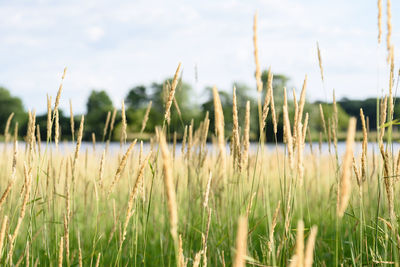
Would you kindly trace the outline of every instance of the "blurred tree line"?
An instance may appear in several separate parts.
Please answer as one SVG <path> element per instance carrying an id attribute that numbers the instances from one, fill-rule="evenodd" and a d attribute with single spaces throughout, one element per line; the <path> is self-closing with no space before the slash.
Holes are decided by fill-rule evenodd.
<path id="1" fill-rule="evenodd" d="M 155 82 L 148 86 L 140 85 L 131 88 L 124 99 L 128 126 L 128 140 L 139 136 L 148 104 L 152 100 L 152 105 L 144 132 L 144 136 L 154 132 L 156 125 L 163 125 L 165 104 L 168 93 L 168 84 L 173 80 L 169 78 L 159 83 Z M 207 87 L 204 91 L 205 100 L 202 104 L 195 102 L 193 98 L 194 93 L 191 85 L 180 80 L 176 89 L 175 96 L 176 101 L 171 108 L 171 121 L 169 125 L 169 133 L 176 131 L 178 138 L 182 137 L 185 125 L 189 125 L 192 119 L 196 128 L 208 112 L 210 121 L 209 133 L 214 133 L 214 112 L 212 92 L 212 87 Z M 102 90 L 92 90 L 88 98 L 86 105 L 84 136 L 84 140 L 90 140 L 93 132 L 98 140 L 102 140 L 104 127 L 106 122 L 108 112 L 112 113 L 115 107 L 121 107 L 121 103 L 113 103 L 106 91 Z M 368 117 L 370 130 L 376 130 L 376 116 L 377 98 L 372 98 L 361 100 L 352 100 L 344 98 L 338 102 L 339 131 L 345 131 L 349 116 L 359 117 L 360 108 L 363 108 L 365 116 Z M 25 136 L 28 118 L 27 113 L 20 98 L 11 95 L 7 89 L 0 87 L 0 132 L 3 133 L 8 116 L 14 111 L 14 117 L 10 130 L 17 120 L 19 124 L 20 136 Z M 259 134 L 257 99 L 257 91 L 242 83 L 233 83 L 236 89 L 239 119 L 240 127 L 244 122 L 246 102 L 250 101 L 251 111 L 250 136 L 252 140 L 258 140 Z M 278 129 L 277 142 L 282 141 L 283 118 L 282 114 L 283 96 L 283 89 L 288 86 L 289 79 L 286 75 L 274 74 L 273 85 Z M 334 110 L 331 103 L 316 102 L 306 103 L 304 113 L 309 112 L 309 124 L 311 132 L 322 132 L 323 128 L 319 108 L 319 103 L 323 107 L 325 118 L 330 118 Z M 230 137 L 232 126 L 232 89 L 219 91 L 225 120 L 226 137 Z M 59 114 L 59 120 L 61 135 L 61 140 L 71 140 L 70 117 L 60 109 Z M 46 138 L 47 114 L 37 114 L 36 121 L 40 128 L 42 140 Z M 112 140 L 119 140 L 121 120 L 121 110 L 119 109 L 116 114 Z M 269 112 L 266 125 L 266 140 L 271 142 L 275 141 L 272 124 L 271 112 Z M 293 91 L 287 90 L 290 117 L 292 122 L 294 114 Z M 80 115 L 74 115 L 75 128 L 79 128 Z M 400 117 L 400 107 L 396 104 L 394 118 Z M 267 72 L 263 71 L 262 78 L 265 87 L 267 83 Z M 263 104 L 266 91 L 264 87 L 261 99 Z M 300 89 L 296 89 L 296 95 L 299 100 Z M 361 128 L 360 122 L 357 128 Z"/>

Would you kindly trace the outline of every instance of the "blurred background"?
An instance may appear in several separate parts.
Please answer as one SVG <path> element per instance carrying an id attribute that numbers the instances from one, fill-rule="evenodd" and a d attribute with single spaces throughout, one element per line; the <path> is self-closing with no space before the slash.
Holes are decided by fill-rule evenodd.
<path id="1" fill-rule="evenodd" d="M 193 117 L 195 126 L 210 112 L 210 126 L 213 131 L 213 108 L 210 88 L 215 84 L 221 93 L 227 129 L 231 129 L 232 87 L 236 84 L 239 103 L 239 113 L 243 117 L 246 100 L 252 101 L 252 138 L 257 139 L 257 131 L 255 66 L 253 51 L 253 16 L 258 10 L 258 39 L 260 63 L 263 71 L 271 67 L 274 74 L 274 93 L 277 107 L 282 105 L 283 87 L 287 87 L 290 97 L 294 87 L 299 95 L 305 75 L 308 74 L 307 98 L 312 127 L 321 130 L 318 104 L 322 103 L 325 111 L 329 114 L 333 88 L 340 107 L 341 124 L 338 128 L 344 130 L 348 116 L 357 115 L 361 106 L 369 119 L 370 129 L 376 128 L 376 96 L 381 97 L 387 89 L 389 73 L 386 61 L 386 21 L 383 22 L 383 41 L 379 46 L 377 40 L 377 1 L 354 0 L 320 1 L 313 0 L 249 1 L 230 0 L 216 1 L 151 0 L 139 1 L 0 1 L 0 122 L 1 133 L 10 113 L 14 112 L 23 133 L 27 118 L 26 111 L 35 109 L 41 130 L 46 130 L 46 93 L 55 97 L 64 67 L 68 68 L 65 79 L 60 106 L 62 110 L 60 117 L 62 138 L 69 140 L 69 100 L 71 100 L 75 115 L 86 114 L 86 139 L 90 138 L 92 132 L 101 137 L 107 113 L 115 108 L 120 109 L 122 100 L 127 104 L 128 138 L 134 138 L 140 130 L 143 117 L 149 101 L 153 102 L 150 118 L 145 132 L 153 132 L 155 125 L 162 124 L 165 82 L 172 77 L 180 61 L 183 69 L 176 97 L 182 116 L 172 109 L 171 130 L 180 134 Z M 393 16 L 392 44 L 399 43 L 400 16 Z M 322 83 L 318 65 L 317 41 L 321 51 L 324 79 Z M 400 10 L 400 2 L 392 1 L 392 14 Z M 396 82 L 398 77 L 398 53 L 395 52 Z M 117 115 L 115 136 L 118 136 L 119 115 Z M 396 109 L 395 118 L 400 114 L 400 110 Z M 267 127 L 267 136 L 272 130 Z"/>

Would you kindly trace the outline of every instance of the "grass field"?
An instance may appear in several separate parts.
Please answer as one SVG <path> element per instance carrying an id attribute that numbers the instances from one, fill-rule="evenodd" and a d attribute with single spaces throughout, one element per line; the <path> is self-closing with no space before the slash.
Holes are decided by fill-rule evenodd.
<path id="1" fill-rule="evenodd" d="M 257 36 L 257 17 L 255 17 L 254 32 L 257 89 L 259 93 L 258 110 L 251 110 L 248 103 L 245 121 L 238 121 L 235 88 L 233 92 L 233 136 L 225 136 L 224 116 L 217 88 L 213 89 L 214 103 L 215 132 L 209 132 L 209 113 L 197 129 L 189 123 L 179 151 L 176 150 L 176 135 L 169 131 L 169 120 L 180 69 L 179 64 L 165 101 L 165 121 L 150 138 L 150 150 L 145 152 L 140 139 L 127 142 L 125 110 L 122 106 L 121 149 L 117 152 L 109 151 L 109 138 L 104 141 L 106 149 L 99 149 L 94 141 L 92 149 L 81 150 L 81 143 L 85 125 L 83 115 L 79 126 L 71 126 L 76 138 L 74 151 L 63 150 L 59 141 L 58 109 L 62 92 L 62 85 L 53 103 L 48 98 L 48 120 L 46 141 L 40 141 L 34 111 L 29 112 L 28 132 L 18 134 L 18 124 L 13 123 L 13 114 L 5 124 L 4 143 L 0 155 L 0 266 L 212 266 L 374 266 L 399 265 L 400 240 L 397 214 L 399 205 L 397 184 L 400 173 L 400 154 L 392 150 L 394 62 L 393 49 L 389 49 L 390 77 L 387 96 L 379 100 L 379 131 L 370 134 L 361 109 L 359 118 L 351 118 L 346 135 L 346 152 L 339 155 L 336 144 L 338 139 L 336 103 L 333 96 L 333 115 L 329 118 L 321 111 L 325 131 L 311 134 L 308 124 L 308 114 L 303 112 L 307 87 L 305 80 L 298 102 L 288 104 L 286 94 L 283 107 L 275 107 L 270 72 L 265 99 L 261 99 L 263 87 L 258 59 Z M 258 116 L 262 137 L 265 127 L 273 127 L 276 133 L 276 108 L 283 111 L 285 150 L 267 149 L 261 137 L 256 151 L 249 151 L 250 116 Z M 322 153 L 317 144 L 306 153 L 304 147 L 314 145 L 307 141 L 321 135 L 322 140 L 331 144 L 330 153 Z M 105 122 L 104 137 L 110 137 L 115 124 L 113 120 Z M 362 141 L 362 151 L 354 155 L 355 140 Z M 362 134 L 356 134 L 356 120 L 362 121 L 363 129 Z M 379 150 L 368 148 L 368 142 L 377 142 Z M 263 125 L 267 116 L 272 116 L 272 125 Z M 213 149 L 207 147 L 207 140 L 213 140 Z M 25 146 L 18 145 L 18 140 L 23 137 Z M 143 130 L 147 120 L 146 115 L 143 119 Z M 323 70 L 319 53 L 321 75 Z"/>
<path id="2" fill-rule="evenodd" d="M 84 122 L 78 131 L 75 152 L 58 150 L 35 138 L 34 116 L 31 117 L 26 146 L 7 144 L 2 151 L 0 180 L 3 196 L 0 202 L 2 225 L 0 236 L 1 265 L 26 264 L 84 266 L 100 264 L 122 266 L 129 265 L 166 266 L 175 265 L 178 258 L 178 266 L 207 265 L 216 266 L 238 264 L 237 256 L 253 266 L 287 265 L 301 258 L 306 266 L 313 261 L 318 265 L 367 265 L 397 262 L 399 241 L 396 212 L 397 201 L 393 196 L 397 191 L 392 180 L 399 175 L 399 161 L 388 146 L 382 157 L 379 151 L 364 151 L 353 158 L 351 150 L 355 127 L 350 127 L 345 156 L 335 154 L 334 138 L 331 153 L 321 154 L 315 144 L 311 153 L 304 154 L 307 119 L 298 113 L 298 125 L 286 124 L 296 136 L 285 129 L 287 148 L 284 154 L 279 150 L 266 151 L 261 144 L 256 153 L 247 154 L 246 133 L 240 142 L 233 138 L 231 152 L 225 150 L 225 139 L 217 132 L 214 149 L 207 152 L 205 140 L 209 134 L 207 117 L 198 129 L 189 128 L 182 151 L 175 151 L 172 141 L 168 146 L 165 140 L 174 140 L 170 134 L 165 135 L 167 124 L 154 136 L 151 151 L 147 153 L 142 152 L 140 142 L 123 144 L 119 153 L 88 149 L 80 151 L 81 133 L 84 128 Z M 237 242 L 239 217 L 245 234 Z M 216 105 L 218 111 L 218 95 Z"/>

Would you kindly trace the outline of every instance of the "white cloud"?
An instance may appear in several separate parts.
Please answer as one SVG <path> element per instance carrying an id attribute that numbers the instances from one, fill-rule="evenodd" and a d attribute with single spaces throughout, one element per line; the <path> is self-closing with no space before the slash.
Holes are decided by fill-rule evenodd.
<path id="1" fill-rule="evenodd" d="M 101 27 L 97 26 L 93 26 L 93 27 L 88 28 L 86 32 L 88 34 L 89 38 L 89 40 L 94 42 L 98 41 L 103 37 L 105 33 L 103 29 Z"/>

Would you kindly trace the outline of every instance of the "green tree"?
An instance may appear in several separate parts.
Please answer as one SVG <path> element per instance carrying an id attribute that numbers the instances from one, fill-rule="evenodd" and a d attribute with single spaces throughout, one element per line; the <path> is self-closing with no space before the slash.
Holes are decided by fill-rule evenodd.
<path id="1" fill-rule="evenodd" d="M 0 121 L 4 123 L 0 123 L 0 135 L 2 135 L 5 129 L 5 125 L 8 118 L 11 113 L 14 112 L 14 118 L 13 118 L 11 126 L 13 126 L 16 121 L 18 121 L 21 128 L 26 121 L 27 117 L 23 106 L 22 100 L 19 98 L 11 95 L 9 91 L 5 88 L 4 87 L 0 87 Z M 11 127 L 10 132 L 12 129 Z"/>
<path id="2" fill-rule="evenodd" d="M 87 102 L 87 112 L 85 120 L 85 128 L 86 138 L 91 135 L 92 132 L 94 132 L 99 141 L 102 136 L 105 123 L 108 111 L 113 111 L 113 106 L 112 102 L 110 98 L 104 90 L 98 91 L 92 90 Z"/>
<path id="3" fill-rule="evenodd" d="M 129 91 L 125 99 L 125 103 L 128 109 L 130 108 L 133 109 L 137 109 L 142 108 L 148 104 L 149 98 L 147 91 L 147 88 L 143 85 L 138 85 L 140 86 L 136 86 Z"/>
<path id="4" fill-rule="evenodd" d="M 360 108 L 363 108 L 364 115 L 369 121 L 369 126 L 371 130 L 376 130 L 377 126 L 376 122 L 377 122 L 376 112 L 377 112 L 377 98 L 370 98 L 363 100 L 351 100 L 347 98 L 344 98 L 337 102 L 349 115 L 354 117 L 359 118 L 360 114 Z M 395 105 L 395 112 L 394 117 L 396 120 L 400 114 L 398 107 L 400 105 Z M 357 127 L 359 130 L 362 129 L 361 122 L 360 118 L 357 121 Z"/>
<path id="5" fill-rule="evenodd" d="M 329 129 L 328 124 L 333 118 L 333 104 L 322 103 L 320 102 L 316 102 L 308 106 L 307 112 L 309 112 L 310 116 L 309 122 L 310 128 L 314 129 L 314 131 L 321 132 L 324 134 L 322 119 L 320 113 L 319 104 L 321 104 L 324 113 L 324 117 L 327 129 Z M 348 126 L 349 116 L 339 104 L 337 104 L 338 120 L 338 131 L 341 132 L 341 131 L 345 132 Z"/>

